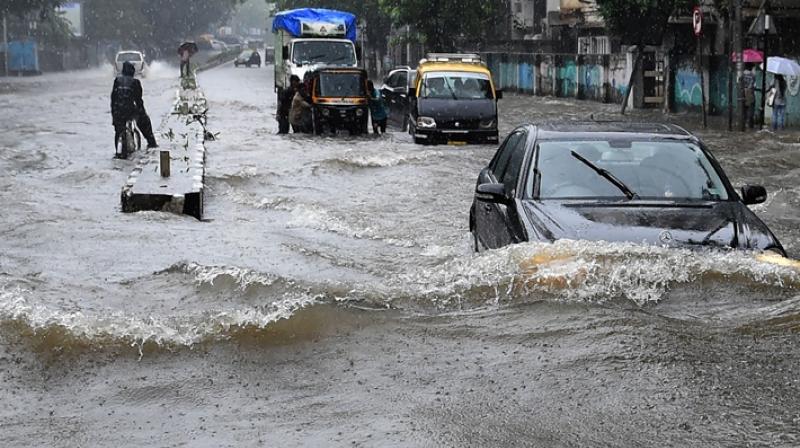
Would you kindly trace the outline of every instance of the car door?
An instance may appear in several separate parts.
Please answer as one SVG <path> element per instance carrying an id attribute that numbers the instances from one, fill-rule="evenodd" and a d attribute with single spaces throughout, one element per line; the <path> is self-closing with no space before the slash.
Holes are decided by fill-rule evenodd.
<path id="1" fill-rule="evenodd" d="M 397 117 L 394 109 L 395 97 L 395 88 L 398 71 L 392 71 L 384 81 L 384 84 L 381 91 L 387 106 L 389 109 L 389 121 L 395 126 Z"/>
<path id="2" fill-rule="evenodd" d="M 398 71 L 394 89 L 394 102 L 391 107 L 391 113 L 395 120 L 401 128 L 401 129 L 405 131 L 408 112 L 409 72 L 406 70 Z"/>
<path id="3" fill-rule="evenodd" d="M 506 228 L 507 205 L 492 203 L 477 200 L 474 212 L 476 232 L 481 242 L 488 248 L 492 249 L 504 246 L 510 238 Z M 479 178 L 479 183 L 501 183 L 507 171 L 515 153 L 521 146 L 524 152 L 525 133 L 521 131 L 516 131 L 509 136 L 501 146 L 491 163 L 481 174 Z"/>

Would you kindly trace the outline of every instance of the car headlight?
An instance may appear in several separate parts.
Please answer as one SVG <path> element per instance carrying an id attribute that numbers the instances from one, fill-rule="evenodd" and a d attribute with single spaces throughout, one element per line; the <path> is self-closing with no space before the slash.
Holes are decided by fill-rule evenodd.
<path id="1" fill-rule="evenodd" d="M 480 121 L 480 128 L 485 129 L 491 129 L 495 127 L 496 121 L 493 119 L 484 119 Z"/>
<path id="2" fill-rule="evenodd" d="M 417 127 L 421 129 L 435 129 L 437 125 L 435 119 L 434 119 L 430 117 L 419 117 L 417 120 Z"/>
<path id="3" fill-rule="evenodd" d="M 363 109 L 357 109 L 356 112 L 356 116 L 360 117 L 363 116 L 364 112 Z"/>
<path id="4" fill-rule="evenodd" d="M 330 110 L 328 109 L 322 109 L 322 115 L 326 117 L 330 115 Z"/>

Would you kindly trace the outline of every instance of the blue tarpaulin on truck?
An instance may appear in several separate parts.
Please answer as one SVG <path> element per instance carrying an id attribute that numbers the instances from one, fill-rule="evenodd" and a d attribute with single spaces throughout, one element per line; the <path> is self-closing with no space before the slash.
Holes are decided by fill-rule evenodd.
<path id="1" fill-rule="evenodd" d="M 347 12 L 333 10 L 314 8 L 302 8 L 293 10 L 285 11 L 276 14 L 274 19 L 272 28 L 273 32 L 283 30 L 296 37 L 303 37 L 303 22 L 328 23 L 345 26 L 345 37 L 355 43 L 357 30 L 356 21 L 356 16 Z"/>

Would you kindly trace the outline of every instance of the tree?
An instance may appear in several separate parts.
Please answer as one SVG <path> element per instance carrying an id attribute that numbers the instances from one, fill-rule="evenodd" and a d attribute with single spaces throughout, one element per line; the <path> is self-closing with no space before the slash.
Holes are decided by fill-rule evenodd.
<path id="1" fill-rule="evenodd" d="M 606 27 L 612 35 L 621 38 L 623 43 L 637 45 L 637 54 L 622 106 L 622 113 L 624 114 L 632 88 L 633 78 L 640 69 L 643 47 L 648 44 L 660 45 L 668 25 L 669 19 L 676 11 L 688 8 L 693 4 L 695 0 L 596 0 L 599 11 L 606 23 Z"/>
<path id="2" fill-rule="evenodd" d="M 395 25 L 410 25 L 417 31 L 430 51 L 457 51 L 465 41 L 484 42 L 490 39 L 498 21 L 507 12 L 508 2 L 503 0 L 379 0 L 382 10 L 391 17 Z"/>
<path id="3" fill-rule="evenodd" d="M 241 0 L 206 0 L 202 1 L 186 0 L 86 0 L 84 4 L 87 36 L 95 40 L 107 40 L 128 41 L 160 48 L 168 48 L 179 41 L 199 33 L 208 31 L 211 25 L 224 23 Z"/>
<path id="4" fill-rule="evenodd" d="M 43 16 L 57 7 L 64 3 L 64 0 L 3 0 L 2 4 L 0 4 L 0 15 L 15 14 L 13 15 L 22 16 L 30 12 L 39 11 Z"/>
<path id="5" fill-rule="evenodd" d="M 667 27 L 669 19 L 675 11 L 687 9 L 696 2 L 692 0 L 596 0 L 599 11 L 605 21 L 607 29 L 614 35 L 621 38 L 624 43 L 640 46 L 648 44 L 660 44 Z"/>

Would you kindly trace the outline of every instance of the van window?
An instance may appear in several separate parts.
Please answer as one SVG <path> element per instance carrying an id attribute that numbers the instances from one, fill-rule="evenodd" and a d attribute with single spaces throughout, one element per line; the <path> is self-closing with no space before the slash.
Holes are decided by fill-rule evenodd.
<path id="1" fill-rule="evenodd" d="M 422 82 L 420 98 L 427 98 L 467 100 L 494 99 L 494 95 L 488 75 L 480 73 L 460 72 L 432 72 L 424 75 Z"/>

